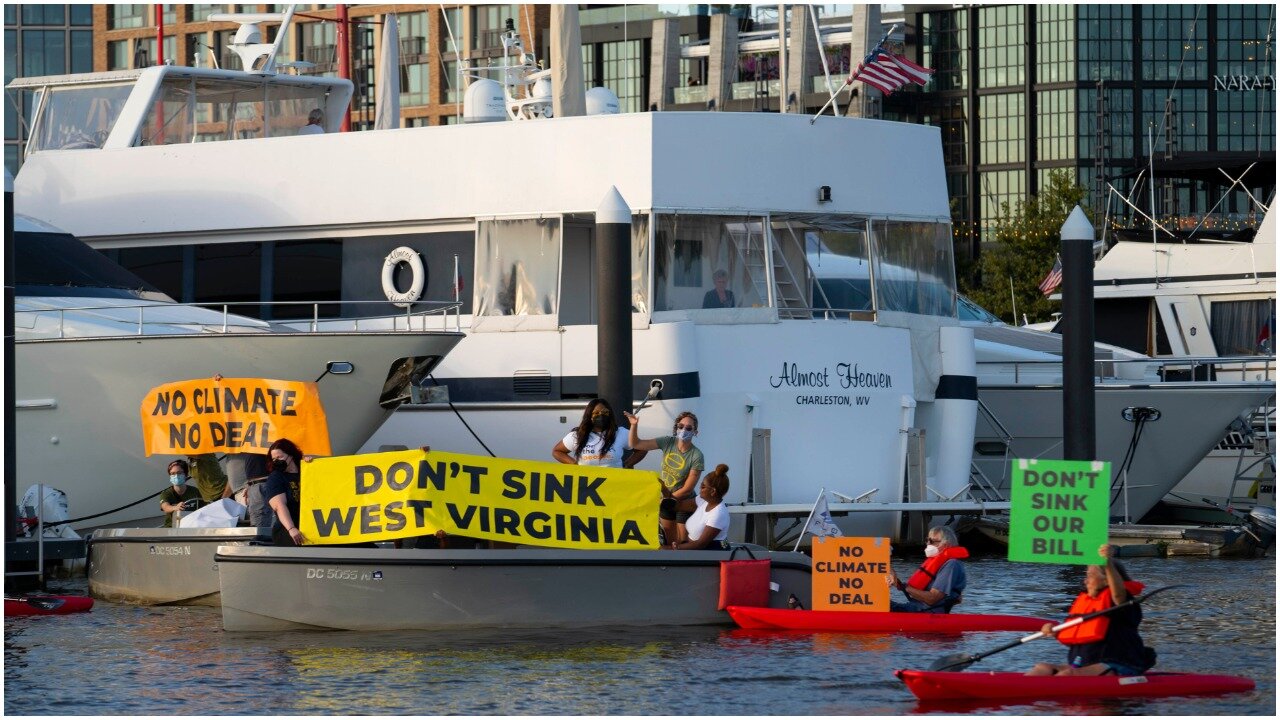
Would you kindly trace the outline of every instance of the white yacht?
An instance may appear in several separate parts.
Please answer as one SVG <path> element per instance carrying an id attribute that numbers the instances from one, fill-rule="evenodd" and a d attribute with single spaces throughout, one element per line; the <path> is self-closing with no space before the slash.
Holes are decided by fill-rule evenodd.
<path id="1" fill-rule="evenodd" d="M 415 402 L 402 405 L 360 449 L 422 446 L 545 460 L 596 392 L 596 289 L 592 276 L 595 210 L 615 187 L 632 211 L 632 315 L 636 400 L 660 386 L 655 401 L 640 414 L 643 437 L 668 433 L 676 413 L 690 409 L 701 419 L 698 441 L 709 462 L 730 465 L 730 503 L 811 505 L 822 487 L 872 503 L 842 519 L 847 531 L 901 537 L 904 501 L 964 499 L 968 488 L 975 413 L 972 334 L 957 321 L 949 212 L 937 128 L 871 120 L 748 113 L 646 113 L 547 118 L 532 63 L 517 61 L 503 74 L 508 86 L 479 80 L 469 87 L 468 124 L 343 134 L 334 131 L 348 100 L 335 80 L 166 66 L 132 72 L 15 80 L 43 97 L 33 118 L 33 148 L 17 180 L 17 202 L 24 212 L 58 223 L 101 250 L 123 250 L 226 243 L 275 244 L 302 240 L 329 245 L 343 260 L 333 290 L 344 301 L 446 301 L 463 288 L 461 325 L 466 337 L 433 373 Z M 802 237 L 818 235 L 834 255 L 872 268 L 863 297 L 846 303 L 817 302 Z M 320 326 L 365 331 L 381 323 L 357 309 Z M 720 270 L 726 271 L 734 307 L 703 307 Z M 324 110 L 328 135 L 293 136 L 311 107 Z M 62 138 L 87 137 L 89 148 L 73 149 Z"/>
<path id="2" fill-rule="evenodd" d="M 17 479 L 19 489 L 39 482 L 66 492 L 72 517 L 96 516 L 74 524 L 77 529 L 149 521 L 160 516 L 157 500 L 130 504 L 153 495 L 167 483 L 164 468 L 171 457 L 144 456 L 139 414 L 141 401 L 151 387 L 167 382 L 215 375 L 317 381 L 326 409 L 333 453 L 352 453 L 409 392 L 409 386 L 429 372 L 462 337 L 454 331 L 310 332 L 283 329 L 224 311 L 180 304 L 56 227 L 18 215 L 14 221 L 16 304 L 15 383 Z"/>
<path id="3" fill-rule="evenodd" d="M 1205 520 L 1205 511 L 1222 520 L 1205 498 L 1217 504 L 1248 508 L 1255 502 L 1274 507 L 1275 467 L 1275 388 L 1276 228 L 1274 213 L 1265 212 L 1255 234 L 1239 239 L 1121 239 L 1096 263 L 1094 295 L 1099 339 L 1160 359 L 1173 376 L 1221 382 L 1251 381 L 1269 383 L 1272 391 L 1268 399 L 1251 408 L 1221 436 L 1215 448 L 1162 501 L 1173 516 Z"/>

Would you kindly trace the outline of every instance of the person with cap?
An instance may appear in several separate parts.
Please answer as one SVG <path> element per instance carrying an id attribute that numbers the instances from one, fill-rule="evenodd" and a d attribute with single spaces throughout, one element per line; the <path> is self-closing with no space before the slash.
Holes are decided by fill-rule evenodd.
<path id="1" fill-rule="evenodd" d="M 310 111 L 308 118 L 308 124 L 302 127 L 297 133 L 297 135 L 309 135 L 324 134 L 325 130 L 323 124 L 324 116 L 322 111 L 318 108 Z"/>

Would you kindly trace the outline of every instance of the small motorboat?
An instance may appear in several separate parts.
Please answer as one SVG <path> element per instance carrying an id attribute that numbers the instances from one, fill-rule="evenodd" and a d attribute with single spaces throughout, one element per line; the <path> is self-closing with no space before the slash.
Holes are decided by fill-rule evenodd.
<path id="1" fill-rule="evenodd" d="M 95 601 L 91 597 L 60 595 L 26 595 L 15 597 L 5 596 L 4 601 L 5 609 L 3 614 L 7 617 L 41 615 L 62 615 L 90 611 Z"/>
<path id="2" fill-rule="evenodd" d="M 926 701 L 986 701 L 999 702 L 1007 700 L 1078 699 L 1138 697 L 1160 697 L 1241 692 L 1255 689 L 1254 680 L 1238 676 L 1169 672 L 1153 672 L 1136 676 L 1031 676 L 1008 672 L 943 672 L 908 670 L 899 670 L 894 673 L 918 699 Z"/>
<path id="3" fill-rule="evenodd" d="M 869 612 L 828 611 L 731 606 L 726 609 L 734 621 L 743 629 L 884 633 L 949 633 L 995 631 L 1037 631 L 1050 621 L 1036 617 L 1006 615 Z"/>

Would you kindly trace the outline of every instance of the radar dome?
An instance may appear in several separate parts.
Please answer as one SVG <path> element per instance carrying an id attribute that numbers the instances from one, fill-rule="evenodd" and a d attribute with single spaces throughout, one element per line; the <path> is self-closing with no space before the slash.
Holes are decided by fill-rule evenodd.
<path id="1" fill-rule="evenodd" d="M 473 81 L 466 91 L 464 97 L 463 119 L 465 123 L 475 123 L 503 121 L 508 119 L 505 106 L 505 98 L 502 86 L 497 82 L 491 79 L 484 78 Z"/>
<path id="2" fill-rule="evenodd" d="M 607 87 L 594 87 L 587 91 L 585 96 L 586 114 L 593 115 L 618 114 L 620 105 L 616 94 Z"/>

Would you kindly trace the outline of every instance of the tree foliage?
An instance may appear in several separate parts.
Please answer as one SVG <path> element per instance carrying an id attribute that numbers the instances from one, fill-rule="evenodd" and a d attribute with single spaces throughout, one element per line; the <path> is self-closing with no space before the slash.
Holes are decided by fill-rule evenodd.
<path id="1" fill-rule="evenodd" d="M 1053 267 L 1060 248 L 1060 228 L 1073 208 L 1082 203 L 1088 192 L 1084 187 L 1075 184 L 1070 171 L 1054 170 L 1040 193 L 1019 201 L 1011 207 L 1004 202 L 1000 217 L 990 219 L 988 241 L 983 244 L 977 267 L 965 267 L 960 275 L 961 290 L 992 313 L 1020 324 L 1023 314 L 1032 322 L 1049 320 L 1060 304 L 1042 295 L 1038 286 Z M 1013 301 L 1016 297 L 1017 317 L 1013 317 Z M 1083 207 L 1086 215 L 1093 221 L 1089 208 Z"/>

